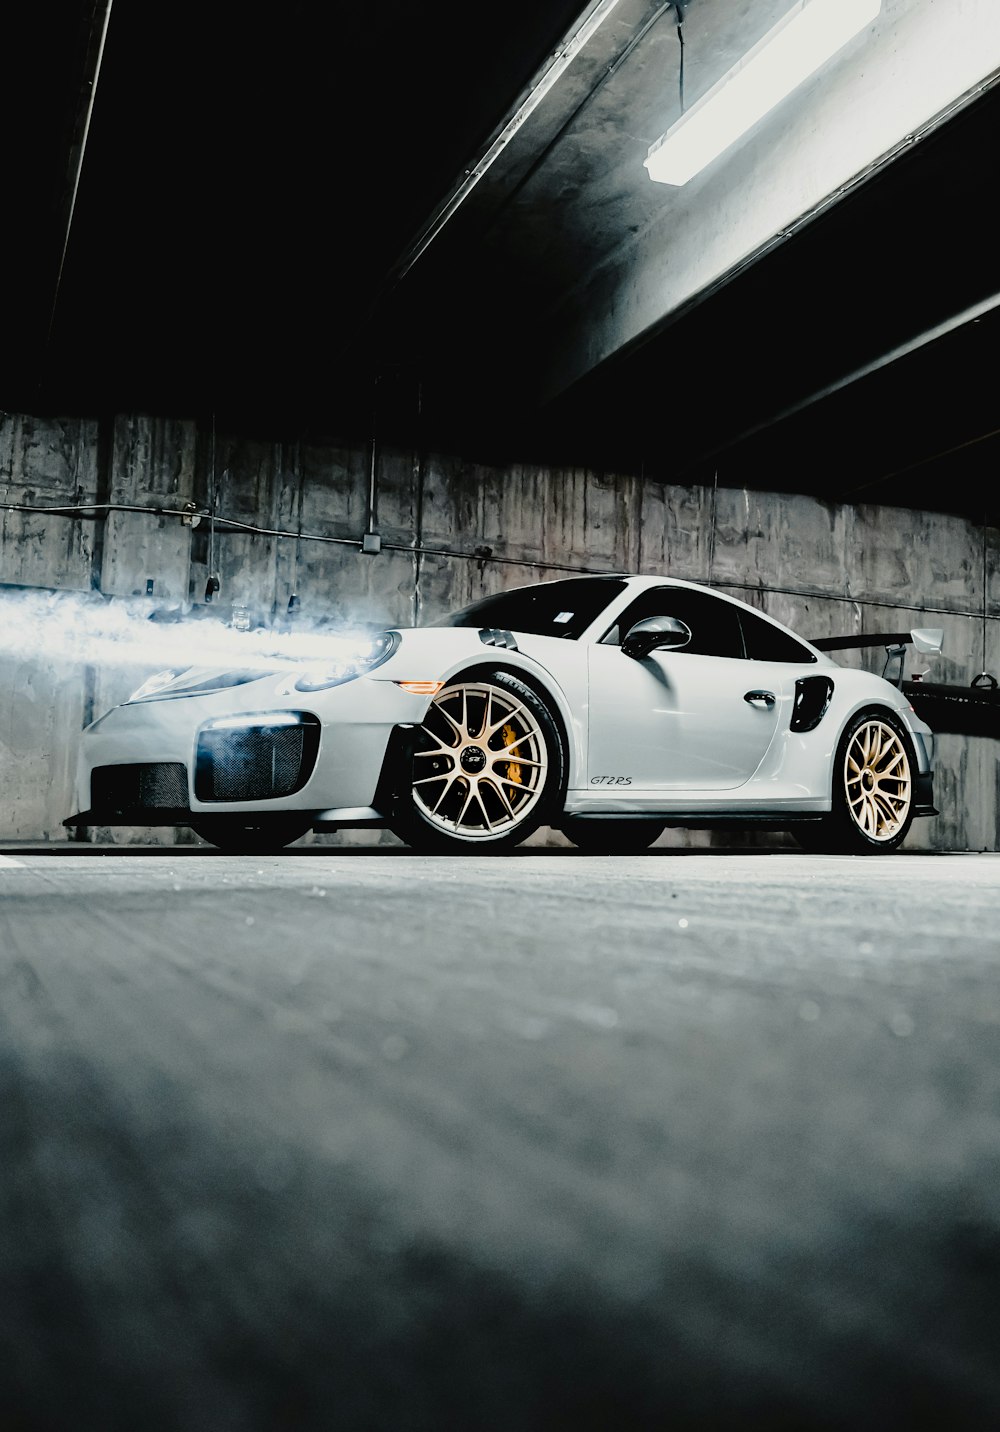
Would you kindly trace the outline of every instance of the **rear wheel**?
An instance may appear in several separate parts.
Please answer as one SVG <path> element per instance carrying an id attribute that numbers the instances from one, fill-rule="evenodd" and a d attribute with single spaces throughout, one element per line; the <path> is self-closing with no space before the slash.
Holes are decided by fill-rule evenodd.
<path id="1" fill-rule="evenodd" d="M 564 819 L 560 828 L 569 840 L 583 851 L 595 854 L 621 854 L 638 853 L 650 847 L 662 833 L 665 826 L 655 821 L 640 819 L 591 819 L 571 817 Z"/>
<path id="2" fill-rule="evenodd" d="M 547 705 L 533 689 L 506 672 L 497 670 L 454 682 L 439 693 L 430 705 L 414 755 L 411 776 L 398 800 L 391 822 L 394 832 L 415 849 L 446 852 L 498 852 L 515 847 L 548 819 L 564 784 L 564 756 L 559 732 Z"/>
<path id="3" fill-rule="evenodd" d="M 887 711 L 861 713 L 848 725 L 838 746 L 833 773 L 833 805 L 829 816 L 794 833 L 807 849 L 856 854 L 890 853 L 904 841 L 914 817 L 913 786 L 915 759 L 911 741 L 898 719 Z"/>
<path id="4" fill-rule="evenodd" d="M 206 815 L 190 826 L 204 840 L 228 853 L 264 854 L 277 852 L 303 836 L 311 828 L 312 820 L 299 815 L 250 817 L 242 815 Z"/>

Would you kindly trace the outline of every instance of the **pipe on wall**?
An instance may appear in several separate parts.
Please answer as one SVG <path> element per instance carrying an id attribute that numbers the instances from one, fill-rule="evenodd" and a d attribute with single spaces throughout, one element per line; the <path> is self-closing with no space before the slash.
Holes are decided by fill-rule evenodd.
<path id="1" fill-rule="evenodd" d="M 810 599 L 821 599 L 852 605 L 960 617 L 972 617 L 979 621 L 1000 621 L 1000 615 L 987 614 L 984 608 L 971 610 L 873 598 L 863 598 L 822 589 L 715 579 L 710 579 L 703 584 L 722 589 L 755 593 L 763 592 Z M 416 557 L 431 556 L 495 565 L 508 565 L 530 570 L 555 571 L 578 575 L 614 575 L 621 567 L 597 567 L 490 554 L 485 557 L 482 548 L 469 551 L 429 546 L 419 543 L 381 542 L 381 550 L 412 554 Z M 91 514 L 114 512 L 141 513 L 154 517 L 176 517 L 189 522 L 192 515 L 189 507 L 180 508 L 111 502 L 72 504 L 54 506 L 1 502 L 0 511 L 23 512 L 73 518 Z M 350 547 L 360 552 L 362 546 L 358 539 L 292 529 L 265 527 L 215 513 L 216 528 L 253 535 Z"/>

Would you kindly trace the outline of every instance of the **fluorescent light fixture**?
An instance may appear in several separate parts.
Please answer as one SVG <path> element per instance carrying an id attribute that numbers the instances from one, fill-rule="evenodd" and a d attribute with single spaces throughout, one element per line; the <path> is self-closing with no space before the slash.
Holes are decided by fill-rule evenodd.
<path id="1" fill-rule="evenodd" d="M 650 147 L 644 163 L 652 180 L 680 187 L 722 153 L 879 14 L 882 0 L 799 0 L 782 20 Z"/>

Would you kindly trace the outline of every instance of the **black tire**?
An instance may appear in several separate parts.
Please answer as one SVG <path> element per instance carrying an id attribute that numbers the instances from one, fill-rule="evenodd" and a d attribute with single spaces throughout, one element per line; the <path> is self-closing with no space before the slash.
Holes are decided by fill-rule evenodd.
<path id="1" fill-rule="evenodd" d="M 619 854 L 640 853 L 649 848 L 664 831 L 665 826 L 653 820 L 637 819 L 592 819 L 568 817 L 564 819 L 560 828 L 565 836 L 583 851 L 595 854 Z"/>
<path id="2" fill-rule="evenodd" d="M 899 719 L 887 710 L 875 709 L 858 713 L 848 724 L 839 741 L 833 767 L 832 806 L 830 815 L 817 822 L 807 823 L 791 830 L 801 845 L 809 851 L 866 855 L 891 853 L 899 848 L 908 834 L 914 815 L 914 779 L 917 767 L 912 740 Z"/>
<path id="3" fill-rule="evenodd" d="M 204 840 L 230 854 L 261 854 L 274 853 L 286 847 L 306 834 L 312 825 L 311 818 L 297 814 L 289 815 L 251 816 L 232 814 L 206 815 L 190 823 L 191 829 Z"/>
<path id="4" fill-rule="evenodd" d="M 543 824 L 549 824 L 564 791 L 566 762 L 560 731 L 545 701 L 530 687 L 502 669 L 457 676 L 433 699 L 422 727 L 411 770 L 402 782 L 389 822 L 394 833 L 415 850 L 443 853 L 500 853 L 513 849 Z"/>

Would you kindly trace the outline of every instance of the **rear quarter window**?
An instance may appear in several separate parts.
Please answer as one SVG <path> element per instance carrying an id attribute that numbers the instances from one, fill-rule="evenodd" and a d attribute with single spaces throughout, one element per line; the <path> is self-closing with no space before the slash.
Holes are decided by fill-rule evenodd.
<path id="1" fill-rule="evenodd" d="M 805 664 L 815 663 L 817 658 L 807 647 L 791 634 L 750 612 L 741 609 L 739 614 L 742 627 L 747 659 L 780 663 Z"/>

